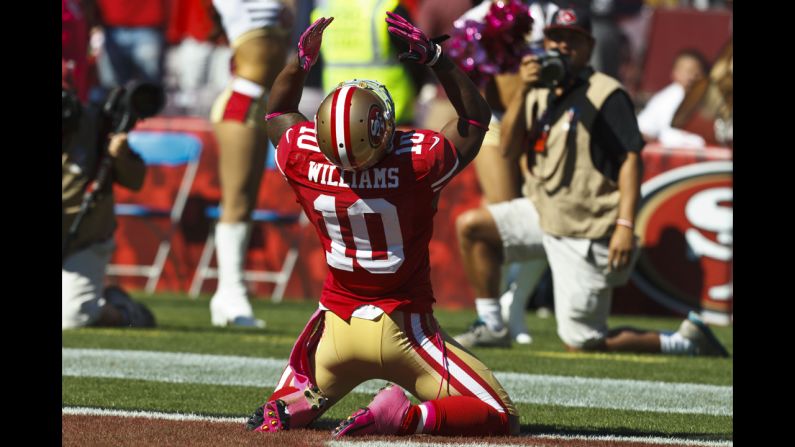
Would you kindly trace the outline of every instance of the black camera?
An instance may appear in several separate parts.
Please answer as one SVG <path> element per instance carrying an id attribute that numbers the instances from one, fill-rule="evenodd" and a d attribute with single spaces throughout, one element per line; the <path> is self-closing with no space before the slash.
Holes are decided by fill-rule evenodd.
<path id="1" fill-rule="evenodd" d="M 128 132 L 133 128 L 138 120 L 147 118 L 155 115 L 161 111 L 165 104 L 165 92 L 161 86 L 152 82 L 134 80 L 121 87 L 114 89 L 109 95 L 103 107 L 103 112 L 111 127 L 113 133 Z"/>
<path id="2" fill-rule="evenodd" d="M 541 66 L 539 83 L 543 86 L 549 88 L 555 88 L 564 80 L 569 71 L 569 56 L 560 53 L 557 49 L 552 49 L 536 53 L 539 57 L 538 61 Z"/>

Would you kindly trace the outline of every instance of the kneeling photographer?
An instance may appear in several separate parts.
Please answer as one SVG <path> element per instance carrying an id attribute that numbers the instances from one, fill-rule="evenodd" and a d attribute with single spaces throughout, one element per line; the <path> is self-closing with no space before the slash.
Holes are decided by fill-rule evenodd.
<path id="1" fill-rule="evenodd" d="M 113 236 L 116 226 L 114 211 L 113 182 L 132 190 L 139 190 L 143 183 L 147 169 L 141 157 L 131 150 L 127 142 L 127 133 L 138 119 L 153 115 L 163 106 L 158 85 L 133 83 L 112 93 L 103 107 L 84 107 L 66 82 L 62 84 L 62 330 L 87 326 L 119 326 L 152 327 L 156 324 L 152 313 L 143 305 L 134 301 L 121 289 L 115 286 L 105 287 L 105 272 L 115 245 Z"/>
<path id="2" fill-rule="evenodd" d="M 524 177 L 523 198 L 488 206 L 489 216 L 473 216 L 473 221 L 482 223 L 463 247 L 489 246 L 489 250 L 462 250 L 465 262 L 489 267 L 484 272 L 500 272 L 495 261 L 510 262 L 545 259 L 552 271 L 557 333 L 569 351 L 582 350 L 685 353 L 696 345 L 682 340 L 693 338 L 692 331 L 675 336 L 628 328 L 608 330 L 607 319 L 610 311 L 613 287 L 625 284 L 637 258 L 637 245 L 633 230 L 640 190 L 641 166 L 640 151 L 644 146 L 630 98 L 617 80 L 593 69 L 589 63 L 595 44 L 587 11 L 576 8 L 558 9 L 544 30 L 544 52 L 525 55 L 519 68 L 524 87 L 512 100 L 503 118 L 500 146 L 504 156 L 519 164 Z M 480 253 L 491 253 L 493 260 Z M 474 280 L 487 283 L 484 278 Z"/>

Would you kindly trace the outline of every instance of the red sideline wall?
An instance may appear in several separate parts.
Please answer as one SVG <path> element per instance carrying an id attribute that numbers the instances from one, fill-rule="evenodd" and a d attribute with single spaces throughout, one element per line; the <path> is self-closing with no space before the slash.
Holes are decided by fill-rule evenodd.
<path id="1" fill-rule="evenodd" d="M 158 290 L 187 292 L 211 225 L 204 216 L 205 206 L 217 204 L 220 194 L 217 172 L 217 148 L 210 124 L 205 119 L 189 117 L 152 118 L 141 123 L 136 129 L 185 131 L 196 135 L 203 143 L 200 166 L 189 197 L 180 227 L 172 237 L 172 253 L 158 285 Z M 455 232 L 455 219 L 459 214 L 480 204 L 481 198 L 473 167 L 469 166 L 444 189 L 434 224 L 434 234 L 430 247 L 432 279 L 436 297 L 440 306 L 447 308 L 471 307 L 474 296 L 461 265 Z M 317 299 L 327 271 L 324 254 L 311 226 L 292 231 L 300 241 L 300 253 L 297 265 L 285 294 L 287 299 Z M 145 263 L 154 258 L 157 242 L 150 226 L 134 218 L 120 218 L 117 233 L 117 246 L 113 263 Z M 709 160 L 730 160 L 732 154 L 723 148 L 697 152 L 687 151 L 673 151 L 656 147 L 648 147 L 642 152 L 645 163 L 644 180 L 676 167 Z M 254 269 L 279 269 L 287 246 L 277 231 L 266 225 L 257 225 L 253 233 L 246 267 Z M 160 168 L 150 169 L 143 190 L 135 194 L 116 188 L 118 203 L 139 201 L 165 205 L 178 186 L 182 171 L 174 172 Z M 260 188 L 259 206 L 285 211 L 299 211 L 293 193 L 278 171 L 267 171 Z M 672 312 L 659 304 L 632 284 L 616 291 L 614 302 L 614 313 L 668 314 Z M 145 278 L 116 278 L 123 287 L 142 289 Z M 257 297 L 267 298 L 272 290 L 272 284 L 255 284 L 251 288 Z M 213 293 L 216 280 L 206 280 L 202 293 Z"/>

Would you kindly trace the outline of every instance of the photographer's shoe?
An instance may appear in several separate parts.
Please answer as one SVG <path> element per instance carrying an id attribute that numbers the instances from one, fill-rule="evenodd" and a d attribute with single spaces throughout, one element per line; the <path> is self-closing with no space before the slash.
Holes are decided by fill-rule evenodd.
<path id="1" fill-rule="evenodd" d="M 124 290 L 117 286 L 109 286 L 105 288 L 103 295 L 108 304 L 118 309 L 127 319 L 127 326 L 134 327 L 145 327 L 147 328 L 156 327 L 156 321 L 154 316 L 150 310 L 144 305 L 131 299 L 131 298 Z"/>
<path id="2" fill-rule="evenodd" d="M 496 332 L 489 329 L 484 321 L 477 319 L 465 333 L 455 336 L 454 339 L 463 346 L 467 348 L 476 347 L 511 347 L 511 340 L 508 327 L 504 327 L 501 331 Z"/>
<path id="3" fill-rule="evenodd" d="M 695 347 L 695 355 L 704 356 L 710 356 L 729 357 L 729 353 L 716 337 L 710 328 L 703 321 L 696 312 L 691 311 L 688 315 L 688 318 L 682 322 L 677 332 L 683 337 L 692 341 Z"/>

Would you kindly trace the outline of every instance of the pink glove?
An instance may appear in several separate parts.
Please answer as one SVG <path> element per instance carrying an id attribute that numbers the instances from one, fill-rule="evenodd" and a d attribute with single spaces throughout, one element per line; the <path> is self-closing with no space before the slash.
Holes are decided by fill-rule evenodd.
<path id="1" fill-rule="evenodd" d="M 426 37 L 423 31 L 413 25 L 402 17 L 391 12 L 387 12 L 386 22 L 393 26 L 388 26 L 388 32 L 396 36 L 406 42 L 409 46 L 409 51 L 402 53 L 398 56 L 401 61 L 409 60 L 421 64 L 426 64 L 432 66 L 436 63 L 442 52 L 441 47 Z"/>
<path id="2" fill-rule="evenodd" d="M 306 29 L 299 38 L 298 49 L 299 64 L 303 70 L 308 71 L 317 61 L 320 49 L 322 38 L 322 34 L 327 26 L 333 21 L 333 17 L 327 19 L 321 17 Z"/>

